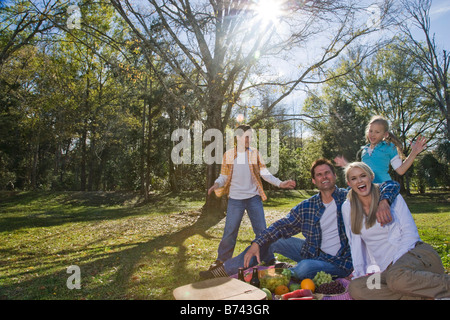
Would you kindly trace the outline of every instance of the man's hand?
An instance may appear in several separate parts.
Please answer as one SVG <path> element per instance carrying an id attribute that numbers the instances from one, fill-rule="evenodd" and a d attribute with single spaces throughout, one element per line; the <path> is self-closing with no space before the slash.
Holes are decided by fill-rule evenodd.
<path id="1" fill-rule="evenodd" d="M 295 188 L 296 184 L 294 180 L 286 180 L 281 183 L 279 187 L 285 189 L 291 189 Z"/>
<path id="2" fill-rule="evenodd" d="M 389 202 L 385 199 L 381 201 L 380 202 L 377 211 L 376 215 L 377 219 L 378 222 L 383 226 L 391 222 L 392 220 L 391 212 Z"/>
<path id="3" fill-rule="evenodd" d="M 260 248 L 258 244 L 256 243 L 252 243 L 252 244 L 244 256 L 244 268 L 248 268 L 251 260 L 255 255 L 256 257 L 259 265 L 260 261 Z"/>

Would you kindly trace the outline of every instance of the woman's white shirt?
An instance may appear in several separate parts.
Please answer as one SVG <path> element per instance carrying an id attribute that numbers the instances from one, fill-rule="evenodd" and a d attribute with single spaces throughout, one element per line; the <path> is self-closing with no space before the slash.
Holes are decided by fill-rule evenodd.
<path id="1" fill-rule="evenodd" d="M 390 263 L 394 263 L 404 254 L 413 248 L 420 239 L 414 220 L 408 207 L 402 196 L 398 195 L 391 206 L 392 222 L 382 227 L 378 222 L 373 226 L 369 230 L 365 229 L 364 223 L 360 234 L 353 234 L 351 231 L 350 206 L 349 200 L 345 201 L 342 207 L 342 213 L 347 235 L 351 249 L 354 271 L 354 277 L 364 276 L 367 272 L 367 268 L 371 265 L 376 264 L 382 272 L 387 268 Z"/>

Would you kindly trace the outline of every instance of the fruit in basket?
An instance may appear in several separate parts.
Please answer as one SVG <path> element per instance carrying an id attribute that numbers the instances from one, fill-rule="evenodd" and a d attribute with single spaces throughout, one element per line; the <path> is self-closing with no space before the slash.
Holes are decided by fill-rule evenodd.
<path id="1" fill-rule="evenodd" d="M 265 288 L 260 289 L 265 292 L 267 296 L 267 300 L 272 300 L 272 294 L 269 289 Z"/>
<path id="2" fill-rule="evenodd" d="M 285 285 L 280 285 L 276 287 L 274 292 L 276 296 L 277 295 L 281 295 L 285 294 L 289 292 L 289 288 Z"/>
<path id="3" fill-rule="evenodd" d="M 345 291 L 345 287 L 338 281 L 333 281 L 331 282 L 322 284 L 318 287 L 317 288 L 316 293 L 326 294 L 327 295 L 344 293 Z"/>
<path id="4" fill-rule="evenodd" d="M 289 269 L 282 269 L 282 272 L 281 273 L 287 277 L 289 277 L 289 279 L 292 275 L 291 270 Z"/>
<path id="5" fill-rule="evenodd" d="M 300 300 L 312 300 L 313 296 L 311 290 L 303 289 L 299 289 L 282 295 L 281 299 L 284 300 L 295 300 L 293 299 Z"/>
<path id="6" fill-rule="evenodd" d="M 307 289 L 312 291 L 313 293 L 315 289 L 315 285 L 312 279 L 307 278 L 301 281 L 301 289 Z"/>
<path id="7" fill-rule="evenodd" d="M 263 272 L 260 273 L 260 285 L 261 287 L 269 289 L 271 292 L 275 292 L 275 290 L 278 286 L 283 285 L 287 287 L 289 285 L 290 277 L 290 270 L 288 275 L 287 272 L 282 273 L 284 269 L 272 268 L 274 269 L 268 269 Z"/>
<path id="8" fill-rule="evenodd" d="M 300 289 L 301 289 L 301 285 L 297 283 L 293 283 L 289 286 L 289 290 L 292 291 L 294 291 Z"/>
<path id="9" fill-rule="evenodd" d="M 318 271 L 313 279 L 313 283 L 314 282 L 316 288 L 323 284 L 328 283 L 332 281 L 332 276 L 329 274 L 323 271 Z"/>
<path id="10" fill-rule="evenodd" d="M 305 297 L 293 298 L 287 299 L 290 300 L 313 300 L 313 296 L 309 296 Z"/>

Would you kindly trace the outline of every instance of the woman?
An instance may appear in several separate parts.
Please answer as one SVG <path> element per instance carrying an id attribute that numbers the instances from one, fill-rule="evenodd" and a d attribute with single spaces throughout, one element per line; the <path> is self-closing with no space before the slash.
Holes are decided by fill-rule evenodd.
<path id="1" fill-rule="evenodd" d="M 346 201 L 342 207 L 343 218 L 351 250 L 354 270 L 354 277 L 349 286 L 350 295 L 355 299 L 436 299 L 450 297 L 450 276 L 445 274 L 443 266 L 439 256 L 430 245 L 426 244 L 421 241 L 413 218 L 403 198 L 400 194 L 391 205 L 391 213 L 393 222 L 382 227 L 376 220 L 375 214 L 379 196 L 379 186 L 373 184 L 374 174 L 368 165 L 362 162 L 353 162 L 346 167 L 345 176 L 348 184 L 351 188 Z M 375 271 L 380 273 L 370 274 Z"/>

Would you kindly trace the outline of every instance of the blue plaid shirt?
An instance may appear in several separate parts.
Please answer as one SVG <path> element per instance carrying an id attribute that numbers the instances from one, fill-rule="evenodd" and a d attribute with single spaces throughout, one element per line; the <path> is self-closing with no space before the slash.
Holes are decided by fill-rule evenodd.
<path id="1" fill-rule="evenodd" d="M 350 249 L 345 231 L 341 208 L 347 197 L 348 189 L 336 188 L 332 195 L 335 201 L 337 208 L 337 219 L 340 244 L 340 248 L 335 256 L 333 256 L 321 251 L 322 231 L 320 225 L 320 220 L 325 210 L 325 207 L 322 201 L 319 193 L 308 199 L 303 201 L 296 206 L 283 218 L 273 223 L 270 227 L 265 230 L 254 240 L 260 247 L 265 244 L 272 243 L 281 238 L 288 238 L 302 232 L 306 243 L 302 246 L 301 255 L 304 259 L 316 259 L 332 263 L 350 274 L 353 269 Z M 386 199 L 391 203 L 394 201 L 400 190 L 399 183 L 392 181 L 387 181 L 380 186 L 380 201 Z"/>

